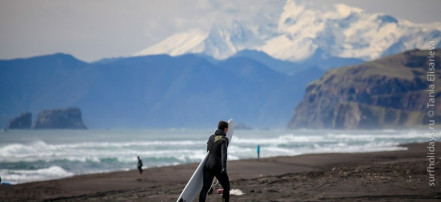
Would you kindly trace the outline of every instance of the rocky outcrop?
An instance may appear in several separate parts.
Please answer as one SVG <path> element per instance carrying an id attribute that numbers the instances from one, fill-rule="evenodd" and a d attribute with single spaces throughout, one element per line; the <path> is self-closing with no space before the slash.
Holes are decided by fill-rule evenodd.
<path id="1" fill-rule="evenodd" d="M 436 78 L 435 82 L 428 82 L 427 77 L 429 71 L 428 60 L 428 50 L 415 50 L 354 66 L 340 68 L 329 71 L 323 77 L 307 86 L 306 92 L 302 101 L 296 108 L 295 113 L 289 124 L 289 128 L 319 128 L 352 129 L 390 128 L 411 127 L 427 123 L 426 118 L 427 109 L 426 105 L 431 95 L 436 100 L 441 100 L 441 62 L 439 53 L 435 60 L 437 68 L 434 74 Z M 441 105 L 437 104 L 435 108 L 435 119 L 437 123 L 441 122 Z M 435 84 L 436 88 L 433 92 L 429 90 L 429 84 Z M 438 48 L 437 53 L 441 52 Z"/>
<path id="2" fill-rule="evenodd" d="M 19 116 L 11 120 L 9 124 L 6 128 L 7 129 L 31 129 L 32 123 L 32 114 L 30 113 L 24 113 Z"/>
<path id="3" fill-rule="evenodd" d="M 67 108 L 63 109 L 45 110 L 40 112 L 36 121 L 34 128 L 37 129 L 86 129 L 86 127 L 82 121 L 81 111 L 77 108 Z"/>

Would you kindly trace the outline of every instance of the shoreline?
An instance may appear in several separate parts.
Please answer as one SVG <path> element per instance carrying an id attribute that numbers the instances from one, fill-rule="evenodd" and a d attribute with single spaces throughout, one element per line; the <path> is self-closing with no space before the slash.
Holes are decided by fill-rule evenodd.
<path id="1" fill-rule="evenodd" d="M 398 151 L 407 150 L 406 144 L 398 145 L 392 146 L 401 149 L 383 150 L 366 151 L 360 152 L 323 152 L 309 153 L 293 155 L 272 156 L 270 157 L 261 157 L 261 159 L 281 158 L 282 157 L 293 157 L 307 155 L 333 154 L 345 154 L 368 153 L 381 152 Z M 19 185 L 33 183 L 43 183 L 48 181 L 61 180 L 79 176 L 97 175 L 101 174 L 105 174 L 123 172 L 125 172 L 134 171 L 138 169 L 133 169 L 128 168 L 128 169 L 115 170 L 111 171 L 107 171 L 92 173 L 74 174 L 72 175 L 59 178 L 49 179 L 45 179 L 41 180 L 24 182 L 15 184 L 9 184 L 12 185 Z M 192 162 L 194 163 L 189 162 L 191 163 L 186 163 L 170 165 L 156 166 L 145 168 L 143 168 L 144 171 L 149 169 L 153 169 L 167 167 L 180 166 L 184 165 L 199 164 L 199 162 Z M 228 160 L 228 162 L 254 160 L 258 158 L 246 158 L 244 159 L 232 160 Z M 418 143 L 407 143 L 410 144 L 420 144 Z"/>
<path id="2" fill-rule="evenodd" d="M 324 199 L 345 200 L 379 199 L 383 198 L 396 199 L 432 199 L 441 198 L 441 192 L 428 186 L 428 175 L 425 171 L 426 163 L 427 143 L 410 143 L 412 144 L 399 145 L 409 148 L 404 150 L 358 153 L 330 153 L 306 154 L 295 156 L 284 156 L 256 159 L 237 160 L 228 162 L 228 172 L 232 188 L 242 190 L 245 194 L 241 196 L 232 196 L 232 201 L 258 201 L 262 199 L 269 200 L 320 200 Z M 143 175 L 139 175 L 137 170 L 111 172 L 106 173 L 79 175 L 60 179 L 19 184 L 11 186 L 0 186 L 0 201 L 57 200 L 65 201 L 94 200 L 98 201 L 105 200 L 160 201 L 175 201 L 199 163 L 172 166 L 159 167 L 144 169 Z M 441 172 L 440 156 L 441 152 L 441 142 L 436 142 L 436 155 L 435 172 Z M 217 195 L 209 195 L 206 201 L 216 201 L 220 199 Z M 378 179 L 368 175 L 362 170 L 370 170 L 370 173 L 377 173 Z M 436 187 L 441 186 L 441 177 L 436 179 Z M 401 180 L 399 173 L 412 177 Z M 361 186 L 358 190 L 348 184 L 350 180 L 354 185 Z M 374 191 L 367 188 L 374 185 Z M 402 183 L 410 183 L 406 187 Z M 348 191 L 351 187 L 355 190 Z M 320 186 L 324 189 L 319 191 Z M 368 177 L 373 178 L 366 181 Z M 389 182 L 384 182 L 385 178 Z"/>

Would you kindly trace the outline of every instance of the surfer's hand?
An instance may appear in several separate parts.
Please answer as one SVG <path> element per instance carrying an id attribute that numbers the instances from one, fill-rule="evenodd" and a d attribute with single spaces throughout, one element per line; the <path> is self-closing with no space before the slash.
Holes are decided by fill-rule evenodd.
<path id="1" fill-rule="evenodd" d="M 225 174 L 226 172 L 226 168 L 222 168 L 221 173 L 221 174 Z"/>

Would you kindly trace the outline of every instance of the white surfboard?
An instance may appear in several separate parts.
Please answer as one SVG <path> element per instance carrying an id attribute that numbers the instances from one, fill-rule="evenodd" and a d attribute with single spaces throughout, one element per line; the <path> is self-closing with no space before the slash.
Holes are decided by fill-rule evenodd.
<path id="1" fill-rule="evenodd" d="M 192 202 L 195 197 L 199 194 L 202 188 L 203 184 L 203 168 L 205 163 L 208 158 L 208 156 L 209 152 L 207 152 L 204 158 L 198 166 L 182 192 L 177 200 L 177 202 Z M 226 135 L 228 139 L 229 143 L 230 146 L 232 138 L 234 129 L 234 127 L 233 118 L 228 121 L 229 128 L 228 126 L 228 131 Z"/>

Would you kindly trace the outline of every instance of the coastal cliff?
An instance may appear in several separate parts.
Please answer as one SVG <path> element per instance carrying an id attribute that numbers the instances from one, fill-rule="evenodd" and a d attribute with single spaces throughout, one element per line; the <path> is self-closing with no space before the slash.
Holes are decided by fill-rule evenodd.
<path id="1" fill-rule="evenodd" d="M 441 71 L 439 67 L 441 63 L 439 54 L 441 49 L 436 49 L 437 56 L 433 57 L 436 67 L 434 72 L 429 70 L 428 50 L 413 50 L 358 65 L 334 69 L 328 72 L 318 80 L 308 85 L 302 102 L 296 107 L 294 115 L 289 124 L 288 128 L 321 128 L 344 129 L 366 129 L 412 127 L 427 124 L 428 99 L 440 100 L 441 94 Z M 441 123 L 441 105 L 435 103 L 433 109 L 435 113 L 433 118 L 437 123 Z"/>

